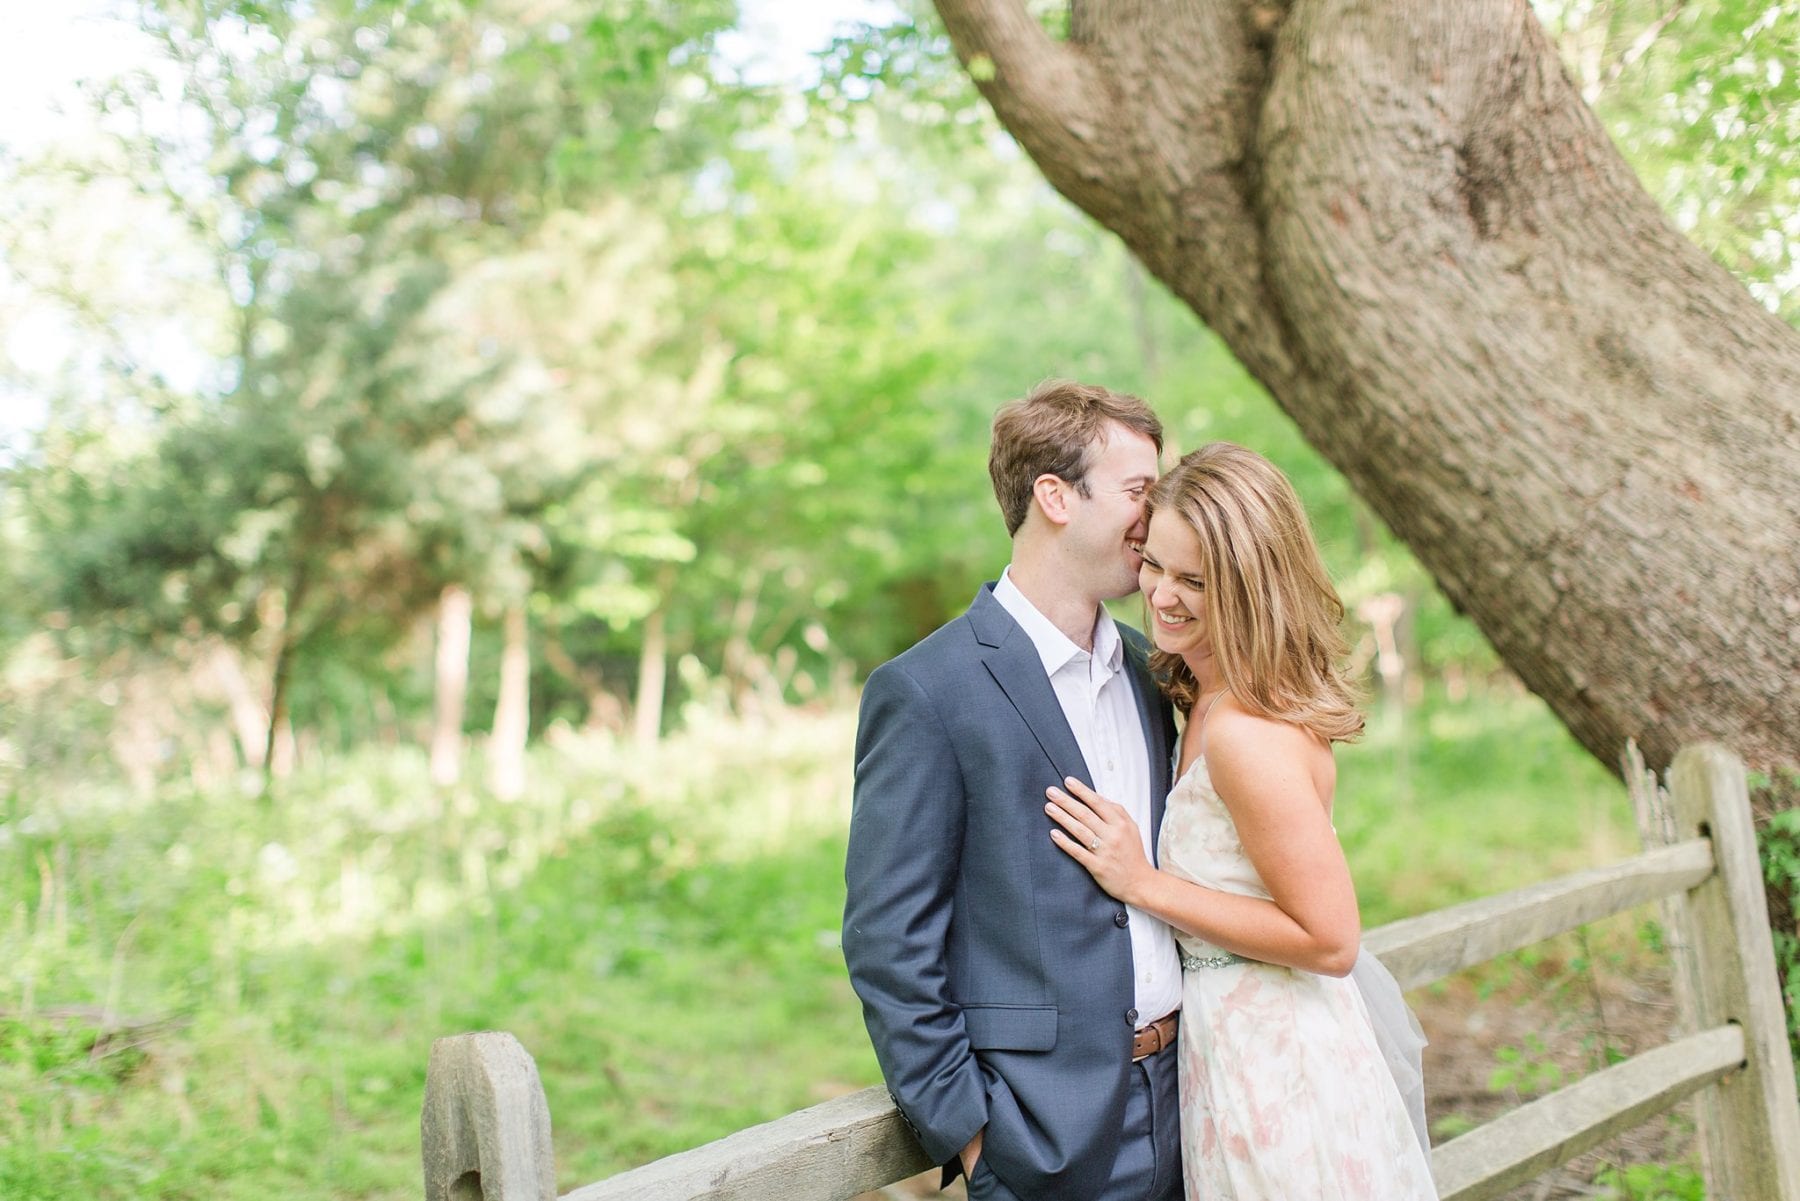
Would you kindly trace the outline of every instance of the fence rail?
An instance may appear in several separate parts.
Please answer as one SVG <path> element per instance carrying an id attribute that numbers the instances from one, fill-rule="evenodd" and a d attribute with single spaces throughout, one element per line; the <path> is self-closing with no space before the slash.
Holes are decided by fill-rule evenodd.
<path id="1" fill-rule="evenodd" d="M 1583 1079 L 1432 1149 L 1432 1170 L 1444 1201 L 1493 1198 L 1697 1093 L 1707 1195 L 1722 1201 L 1800 1201 L 1800 1118 L 1742 764 L 1724 748 L 1705 744 L 1677 755 L 1666 792 L 1631 751 L 1626 770 L 1647 850 L 1631 859 L 1403 920 L 1369 931 L 1363 941 L 1408 989 L 1610 915 L 1661 899 L 1680 1015 L 1676 1039 Z M 897 1182 L 932 1167 L 883 1089 L 874 1086 L 575 1190 L 562 1201 L 739 1201 L 776 1196 L 803 1201 L 838 1201 Z M 554 1201 L 549 1115 L 531 1058 L 511 1035 L 483 1032 L 440 1039 L 433 1047 L 422 1127 L 426 1201 Z"/>

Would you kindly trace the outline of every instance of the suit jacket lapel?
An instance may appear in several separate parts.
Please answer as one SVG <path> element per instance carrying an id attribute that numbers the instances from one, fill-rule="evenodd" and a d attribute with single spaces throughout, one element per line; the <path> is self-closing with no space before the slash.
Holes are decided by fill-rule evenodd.
<path id="1" fill-rule="evenodd" d="M 1149 670 L 1147 650 L 1139 646 L 1134 638 L 1125 637 L 1124 643 L 1125 656 L 1149 755 L 1149 773 L 1151 788 L 1152 848 L 1158 844 L 1153 832 L 1160 830 L 1168 791 L 1171 785 L 1172 751 L 1169 738 L 1170 724 L 1164 710 L 1165 702 Z"/>
<path id="2" fill-rule="evenodd" d="M 967 615 L 978 642 L 986 649 L 983 659 L 986 667 L 1025 722 L 1061 778 L 1072 776 L 1091 785 L 1092 778 L 1032 641 L 992 595 L 991 585 L 982 587 Z"/>

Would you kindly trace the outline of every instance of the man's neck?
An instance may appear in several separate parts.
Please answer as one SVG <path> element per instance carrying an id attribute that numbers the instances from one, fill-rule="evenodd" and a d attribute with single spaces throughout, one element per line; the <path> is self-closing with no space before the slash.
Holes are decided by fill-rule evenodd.
<path id="1" fill-rule="evenodd" d="M 1100 606 L 1099 599 L 1081 595 L 1069 588 L 1066 577 L 1050 563 L 1036 558 L 1022 560 L 1015 557 L 1008 569 L 1008 577 L 1023 596 L 1062 633 L 1083 650 L 1091 653 L 1094 645 L 1094 630 Z"/>

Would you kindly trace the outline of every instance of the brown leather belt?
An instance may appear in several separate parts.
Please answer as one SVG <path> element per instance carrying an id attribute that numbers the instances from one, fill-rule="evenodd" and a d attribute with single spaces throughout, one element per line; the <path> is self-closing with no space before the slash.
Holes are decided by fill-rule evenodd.
<path id="1" fill-rule="evenodd" d="M 1180 1010 L 1171 1012 L 1160 1019 L 1136 1031 L 1134 1035 L 1132 1057 L 1134 1063 L 1175 1044 Z"/>

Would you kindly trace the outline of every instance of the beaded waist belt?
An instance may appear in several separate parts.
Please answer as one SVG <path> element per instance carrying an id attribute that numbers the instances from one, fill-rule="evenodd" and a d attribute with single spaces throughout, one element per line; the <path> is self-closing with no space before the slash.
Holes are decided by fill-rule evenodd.
<path id="1" fill-rule="evenodd" d="M 1228 952 L 1214 955 L 1196 956 L 1183 951 L 1180 954 L 1181 967 L 1184 971 L 1201 969 L 1218 968 L 1248 962 L 1244 957 Z"/>

